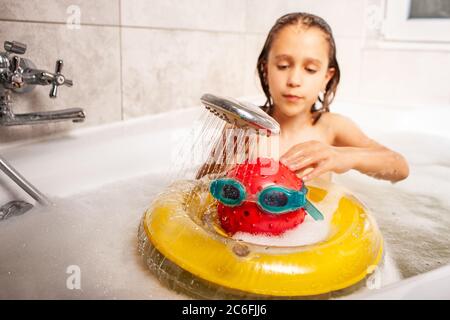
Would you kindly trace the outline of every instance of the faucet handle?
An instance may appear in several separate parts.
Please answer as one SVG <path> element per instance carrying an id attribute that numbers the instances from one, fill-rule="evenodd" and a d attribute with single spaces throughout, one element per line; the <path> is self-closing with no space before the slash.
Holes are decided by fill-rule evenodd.
<path id="1" fill-rule="evenodd" d="M 55 73 L 51 78 L 52 87 L 49 94 L 50 98 L 56 98 L 57 96 L 57 90 L 58 86 L 65 85 L 71 87 L 73 84 L 72 80 L 66 79 L 61 73 L 63 66 L 63 60 L 57 60 L 56 63 L 55 69 Z"/>
<path id="2" fill-rule="evenodd" d="M 17 72 L 19 71 L 20 63 L 20 57 L 16 56 L 12 56 L 14 57 L 11 60 L 11 66 L 12 72 Z"/>
<path id="3" fill-rule="evenodd" d="M 12 68 L 11 81 L 12 85 L 16 88 L 21 88 L 23 85 L 23 78 L 21 74 L 19 69 L 20 67 L 20 61 L 21 61 L 20 57 L 14 55 L 11 61 L 11 70 Z"/>
<path id="4" fill-rule="evenodd" d="M 27 48 L 26 44 L 20 43 L 22 42 L 12 41 L 5 41 L 4 44 L 4 48 L 7 52 L 19 54 L 23 54 L 25 53 Z"/>

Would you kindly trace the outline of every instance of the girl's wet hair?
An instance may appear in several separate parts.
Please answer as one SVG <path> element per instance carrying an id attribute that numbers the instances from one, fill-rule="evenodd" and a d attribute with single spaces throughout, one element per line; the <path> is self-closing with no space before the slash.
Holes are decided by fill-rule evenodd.
<path id="1" fill-rule="evenodd" d="M 319 96 L 318 100 L 321 102 L 322 106 L 318 108 L 315 103 L 311 108 L 311 112 L 313 115 L 313 124 L 315 124 L 319 119 L 322 113 L 329 112 L 329 107 L 335 96 L 340 77 L 340 71 L 336 56 L 336 47 L 332 31 L 330 27 L 325 20 L 315 15 L 301 12 L 287 14 L 279 18 L 269 32 L 262 50 L 258 58 L 257 65 L 257 69 L 261 85 L 267 99 L 267 100 L 263 108 L 267 113 L 272 114 L 273 108 L 273 102 L 270 95 L 266 72 L 266 68 L 269 52 L 276 36 L 280 30 L 289 25 L 296 25 L 300 24 L 307 28 L 316 27 L 323 31 L 329 44 L 329 61 L 328 68 L 334 68 L 335 72 L 333 76 L 327 84 L 323 100 Z"/>

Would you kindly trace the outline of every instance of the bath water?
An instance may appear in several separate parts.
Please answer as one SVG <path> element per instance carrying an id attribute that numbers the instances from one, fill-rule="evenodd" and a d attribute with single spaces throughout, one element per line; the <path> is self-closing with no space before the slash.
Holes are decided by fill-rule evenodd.
<path id="1" fill-rule="evenodd" d="M 146 175 L 112 183 L 96 189 L 73 195 L 63 199 L 53 199 L 55 207 L 35 208 L 23 215 L 0 222 L 0 299 L 54 298 L 73 299 L 182 299 L 187 298 L 163 286 L 146 268 L 137 250 L 137 229 L 142 215 L 154 197 L 169 184 L 169 172 L 162 172 L 156 175 Z M 395 184 L 370 178 L 353 171 L 334 178 L 334 183 L 345 186 L 363 202 L 375 218 L 386 242 L 385 268 L 378 275 L 383 285 L 422 273 L 450 263 L 450 199 L 447 194 L 450 189 L 450 140 L 441 137 L 410 133 L 392 133 L 374 138 L 406 156 L 410 164 L 410 177 L 405 181 Z M 79 267 L 80 289 L 68 286 L 68 280 L 72 275 L 73 266 Z M 311 233 L 317 232 L 317 238 L 310 237 L 311 242 L 321 238 L 320 230 L 311 229 Z"/>

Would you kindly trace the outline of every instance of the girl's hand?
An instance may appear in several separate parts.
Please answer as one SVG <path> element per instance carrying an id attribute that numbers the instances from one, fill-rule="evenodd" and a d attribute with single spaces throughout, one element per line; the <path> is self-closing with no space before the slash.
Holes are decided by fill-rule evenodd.
<path id="1" fill-rule="evenodd" d="M 334 147 L 319 141 L 310 141 L 297 144 L 290 148 L 279 160 L 284 164 L 290 169 L 300 175 L 298 176 L 304 180 L 310 180 L 328 172 L 343 173 L 351 169 L 352 169 L 351 158 L 342 149 L 344 148 Z M 313 170 L 305 174 L 305 169 L 312 168 Z"/>

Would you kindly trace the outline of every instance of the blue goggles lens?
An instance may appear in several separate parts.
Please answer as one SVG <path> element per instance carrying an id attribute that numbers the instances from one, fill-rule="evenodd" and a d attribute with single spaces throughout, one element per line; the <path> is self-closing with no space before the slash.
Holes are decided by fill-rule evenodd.
<path id="1" fill-rule="evenodd" d="M 240 182 L 234 179 L 223 178 L 214 180 L 210 185 L 210 192 L 215 199 L 227 206 L 237 206 L 243 203 L 245 200 L 250 201 L 255 201 L 263 210 L 273 214 L 280 214 L 296 210 L 300 208 L 304 207 L 311 216 L 316 220 L 323 220 L 323 215 L 305 198 L 308 191 L 305 186 L 299 191 L 273 185 L 265 188 L 255 196 L 257 198 L 247 196 L 245 188 Z"/>
<path id="2" fill-rule="evenodd" d="M 210 192 L 212 196 L 225 205 L 230 206 L 236 206 L 241 204 L 246 198 L 246 193 L 245 189 L 242 184 L 237 181 L 233 179 L 218 179 L 213 181 L 210 185 Z"/>

